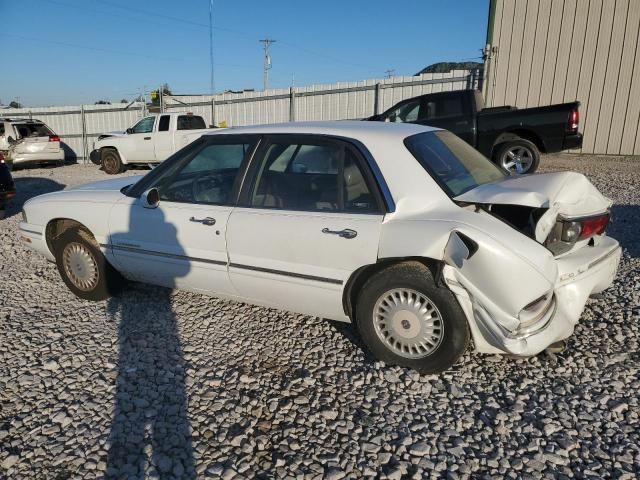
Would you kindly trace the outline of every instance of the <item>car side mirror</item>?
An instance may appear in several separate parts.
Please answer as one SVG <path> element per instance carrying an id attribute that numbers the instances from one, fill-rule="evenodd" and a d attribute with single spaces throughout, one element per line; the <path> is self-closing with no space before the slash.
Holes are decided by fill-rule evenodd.
<path id="1" fill-rule="evenodd" d="M 8 143 L 12 145 L 16 143 L 16 140 L 11 136 L 10 135 L 7 139 Z"/>
<path id="2" fill-rule="evenodd" d="M 132 128 L 127 128 L 126 131 L 127 134 L 133 134 L 134 132 Z"/>
<path id="3" fill-rule="evenodd" d="M 143 207 L 151 209 L 157 208 L 160 202 L 160 197 L 157 188 L 151 188 L 143 193 L 142 197 Z"/>
<path id="4" fill-rule="evenodd" d="M 478 248 L 478 246 L 475 242 L 465 235 L 456 231 L 452 231 L 444 251 L 443 259 L 446 264 L 454 267 L 461 268 L 464 260 L 471 258 Z"/>

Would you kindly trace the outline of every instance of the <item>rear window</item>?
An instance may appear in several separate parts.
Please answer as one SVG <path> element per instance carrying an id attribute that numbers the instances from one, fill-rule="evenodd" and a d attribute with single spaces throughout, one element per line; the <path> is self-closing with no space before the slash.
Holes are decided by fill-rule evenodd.
<path id="1" fill-rule="evenodd" d="M 450 197 L 455 197 L 483 184 L 503 179 L 507 176 L 503 171 L 471 146 L 449 131 L 436 131 L 418 134 L 405 139 L 405 145 L 427 172 L 434 178 Z"/>
<path id="2" fill-rule="evenodd" d="M 13 126 L 15 131 L 19 138 L 40 137 L 54 135 L 52 131 L 45 125 L 41 123 L 14 123 Z"/>
<path id="3" fill-rule="evenodd" d="M 202 117 L 198 116 L 188 115 L 182 115 L 178 117 L 177 126 L 177 130 L 184 130 L 205 129 L 206 125 Z"/>

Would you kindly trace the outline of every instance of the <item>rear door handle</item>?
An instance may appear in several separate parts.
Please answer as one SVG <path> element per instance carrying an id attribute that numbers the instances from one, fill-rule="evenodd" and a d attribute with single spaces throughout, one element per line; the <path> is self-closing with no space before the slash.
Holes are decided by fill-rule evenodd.
<path id="1" fill-rule="evenodd" d="M 151 140 L 151 137 L 144 137 L 144 140 Z"/>
<path id="2" fill-rule="evenodd" d="M 215 219 L 211 217 L 207 217 L 202 219 L 196 219 L 196 218 L 192 216 L 189 220 L 192 222 L 200 223 L 207 226 L 211 226 L 215 225 L 216 221 Z"/>
<path id="3" fill-rule="evenodd" d="M 357 231 L 350 229 L 346 229 L 335 231 L 337 230 L 331 230 L 328 228 L 323 228 L 321 233 L 327 234 L 336 235 L 342 238 L 348 239 L 352 239 L 356 237 L 357 235 Z"/>

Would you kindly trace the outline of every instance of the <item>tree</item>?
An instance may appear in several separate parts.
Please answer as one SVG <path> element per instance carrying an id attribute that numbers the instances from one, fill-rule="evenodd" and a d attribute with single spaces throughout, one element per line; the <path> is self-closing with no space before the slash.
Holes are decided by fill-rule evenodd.
<path id="1" fill-rule="evenodd" d="M 128 100 L 124 99 L 121 99 L 120 103 L 123 104 L 129 103 Z"/>
<path id="2" fill-rule="evenodd" d="M 95 102 L 95 105 L 111 105 L 111 102 L 104 100 L 100 100 Z"/>
<path id="3" fill-rule="evenodd" d="M 478 68 L 482 68 L 482 63 L 469 61 L 467 62 L 442 62 L 433 64 L 423 69 L 415 75 L 419 75 L 429 73 L 446 73 L 452 70 L 470 70 Z"/>
<path id="4" fill-rule="evenodd" d="M 150 92 L 151 100 L 152 100 L 152 104 L 157 105 L 159 105 L 159 95 L 160 89 L 157 89 Z M 165 83 L 161 85 L 162 92 L 165 96 L 169 95 L 173 95 L 170 87 L 165 81 Z"/>
<path id="5" fill-rule="evenodd" d="M 23 108 L 23 105 L 20 103 L 16 101 L 11 101 L 9 105 L 10 108 Z"/>

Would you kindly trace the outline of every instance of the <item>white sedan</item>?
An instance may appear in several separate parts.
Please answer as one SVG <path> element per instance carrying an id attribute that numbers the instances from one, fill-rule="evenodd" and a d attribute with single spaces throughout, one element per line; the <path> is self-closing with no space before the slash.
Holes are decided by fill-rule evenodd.
<path id="1" fill-rule="evenodd" d="M 121 288 L 126 279 L 198 292 L 356 324 L 365 344 L 381 360 L 427 372 L 440 372 L 455 363 L 471 342 L 477 352 L 531 356 L 571 336 L 589 296 L 611 286 L 622 252 L 617 242 L 605 234 L 610 203 L 583 175 L 567 172 L 510 177 L 452 133 L 419 125 L 346 122 L 295 123 L 233 129 L 210 133 L 178 152 L 144 177 L 114 179 L 41 196 L 26 202 L 20 229 L 23 242 L 56 263 L 64 282 L 79 298 L 104 300 Z"/>

